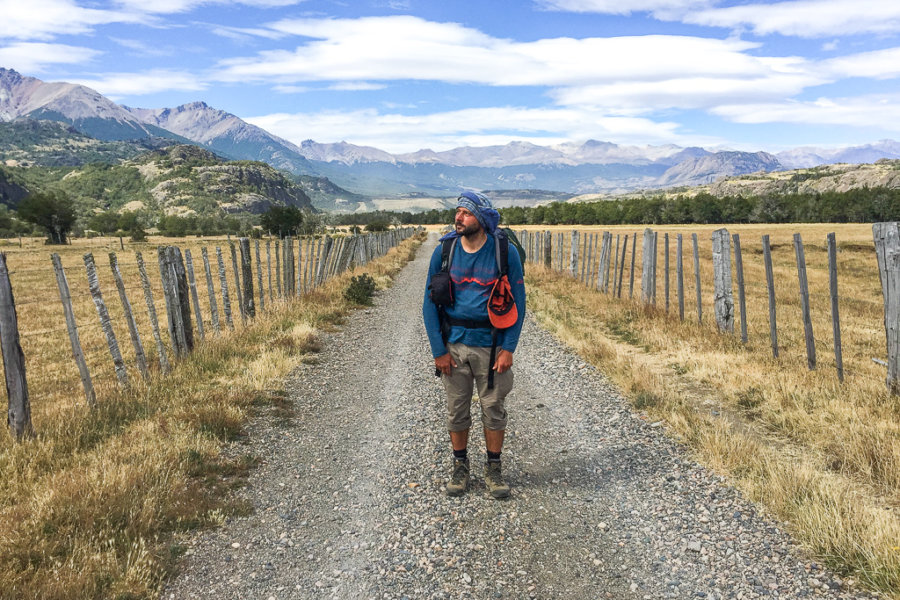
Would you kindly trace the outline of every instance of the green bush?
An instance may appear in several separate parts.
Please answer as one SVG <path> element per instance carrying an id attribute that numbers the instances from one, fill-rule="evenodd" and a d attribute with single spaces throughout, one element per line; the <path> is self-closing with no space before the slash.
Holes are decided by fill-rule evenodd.
<path id="1" fill-rule="evenodd" d="M 371 305 L 373 296 L 376 286 L 374 279 L 364 272 L 362 275 L 352 277 L 351 282 L 345 290 L 343 295 L 347 300 L 360 305 Z"/>

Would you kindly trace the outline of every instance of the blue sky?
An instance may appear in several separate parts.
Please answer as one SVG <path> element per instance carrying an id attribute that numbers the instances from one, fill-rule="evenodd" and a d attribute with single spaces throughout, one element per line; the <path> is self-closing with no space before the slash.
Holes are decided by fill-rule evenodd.
<path id="1" fill-rule="evenodd" d="M 0 0 L 0 65 L 43 80 L 83 83 L 128 106 L 159 109 L 201 99 L 296 143 L 306 139 L 374 146 L 394 153 L 524 140 L 543 145 L 592 139 L 630 145 L 672 144 L 774 151 L 803 145 L 840 146 L 900 137 L 900 0 L 793 0 L 772 2 L 711 0 L 365 0 L 352 2 L 315 0 L 119 0 Z"/>

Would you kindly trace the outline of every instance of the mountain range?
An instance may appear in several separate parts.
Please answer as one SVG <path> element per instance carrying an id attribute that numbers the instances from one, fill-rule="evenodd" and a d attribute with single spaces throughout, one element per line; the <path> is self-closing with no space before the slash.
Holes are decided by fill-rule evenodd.
<path id="1" fill-rule="evenodd" d="M 46 120 L 63 122 L 77 134 L 104 142 L 165 139 L 196 144 L 226 158 L 261 161 L 296 176 L 302 185 L 317 182 L 318 194 L 310 194 L 318 208 L 342 211 L 390 207 L 394 198 L 406 209 L 432 208 L 439 199 L 451 197 L 463 189 L 527 190 L 533 203 L 543 201 L 534 189 L 574 195 L 599 192 L 612 193 L 711 183 L 723 177 L 843 162 L 868 163 L 883 158 L 900 158 L 900 143 L 890 140 L 860 146 L 836 149 L 804 147 L 773 154 L 674 146 L 625 146 L 597 140 L 542 146 L 526 142 L 484 147 L 462 147 L 444 151 L 423 150 L 394 155 L 376 148 L 344 142 L 322 143 L 307 139 L 298 145 L 200 101 L 172 108 L 133 108 L 117 104 L 88 87 L 67 83 L 49 83 L 0 67 L 0 121 Z"/>

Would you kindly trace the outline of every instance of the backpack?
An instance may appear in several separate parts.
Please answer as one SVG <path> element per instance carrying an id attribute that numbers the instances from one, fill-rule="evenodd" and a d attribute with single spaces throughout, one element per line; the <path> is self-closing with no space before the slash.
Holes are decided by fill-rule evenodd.
<path id="1" fill-rule="evenodd" d="M 451 323 L 445 312 L 445 307 L 453 305 L 452 283 L 450 277 L 450 266 L 458 238 L 447 239 L 442 242 L 441 255 L 441 270 L 432 276 L 430 291 L 431 300 L 437 305 L 444 339 L 446 341 L 451 325 L 456 324 L 471 328 L 490 327 L 492 331 L 492 344 L 489 364 L 493 365 L 496 355 L 498 329 L 512 326 L 517 321 L 517 312 L 508 281 L 508 256 L 510 243 L 517 250 L 524 270 L 525 252 L 514 233 L 508 228 L 498 228 L 493 235 L 495 242 L 495 254 L 499 273 L 495 290 L 502 289 L 504 293 L 500 296 L 492 292 L 488 307 L 490 320 L 486 322 L 465 322 Z M 492 389 L 494 372 L 492 368 L 488 375 L 488 389 Z M 440 376 L 439 369 L 435 375 Z M 500 323 L 499 327 L 494 323 Z"/>

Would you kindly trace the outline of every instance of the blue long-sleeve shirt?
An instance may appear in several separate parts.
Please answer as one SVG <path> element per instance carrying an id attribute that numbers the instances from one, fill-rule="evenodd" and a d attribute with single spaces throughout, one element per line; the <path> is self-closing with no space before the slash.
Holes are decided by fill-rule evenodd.
<path id="1" fill-rule="evenodd" d="M 453 254 L 450 272 L 453 289 L 454 305 L 445 309 L 447 316 L 455 319 L 481 321 L 488 320 L 487 303 L 492 289 L 499 275 L 495 255 L 495 240 L 489 233 L 486 241 L 476 253 L 469 253 L 464 250 L 461 242 L 457 241 Z M 514 353 L 517 346 L 525 316 L 525 291 L 523 269 L 518 252 L 511 244 L 508 254 L 508 276 L 519 317 L 514 325 L 498 332 L 498 347 Z M 429 292 L 432 276 L 441 271 L 441 244 L 439 244 L 432 255 L 428 272 L 423 307 L 423 317 L 434 359 L 448 352 L 441 335 L 438 308 L 430 299 Z M 491 328 L 471 329 L 459 326 L 452 326 L 447 341 L 479 347 L 490 347 L 492 343 Z"/>

